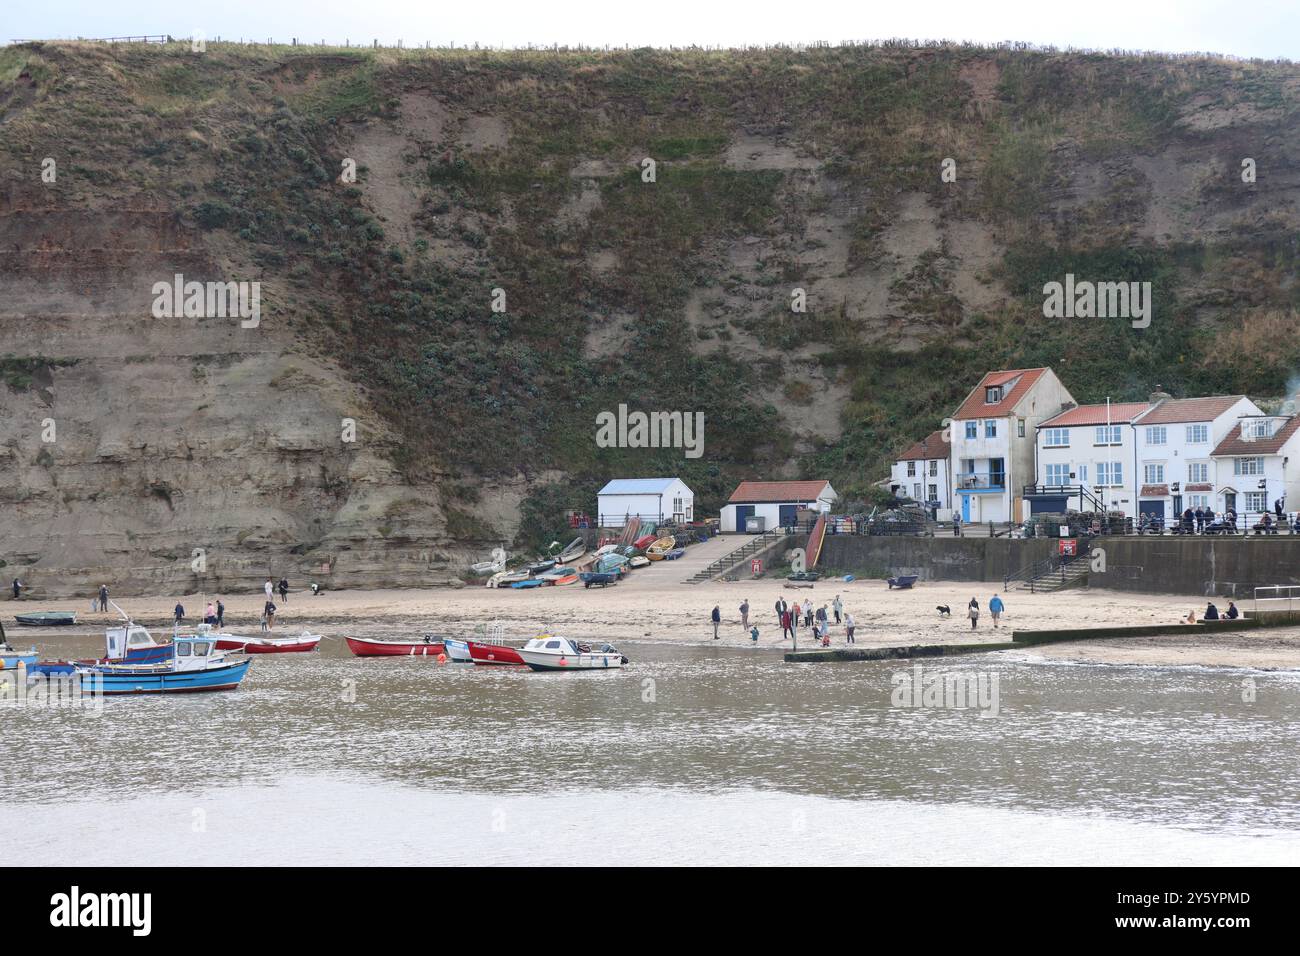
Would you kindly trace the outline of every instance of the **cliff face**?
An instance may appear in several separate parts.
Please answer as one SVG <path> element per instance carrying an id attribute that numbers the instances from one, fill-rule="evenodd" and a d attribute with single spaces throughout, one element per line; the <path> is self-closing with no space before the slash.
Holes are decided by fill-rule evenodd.
<path id="1" fill-rule="evenodd" d="M 45 44 L 0 50 L 0 560 L 49 596 L 85 592 L 104 579 L 123 592 L 253 587 L 269 574 L 361 585 L 436 583 L 498 543 L 549 536 L 566 506 L 591 511 L 596 486 L 612 474 L 682 473 L 704 507 L 717 506 L 737 478 L 818 474 L 859 493 L 903 444 L 930 431 L 986 368 L 1050 364 L 1080 400 L 1141 398 L 1158 382 L 1172 392 L 1281 395 L 1300 362 L 1296 301 L 1299 69 L 1287 65 L 905 46 L 740 53 L 353 51 L 226 46 L 102 47 Z M 1155 311 L 1149 330 L 1113 320 L 1044 320 L 1041 287 L 1070 273 L 1095 281 L 1152 281 Z M 706 412 L 705 455 L 695 461 L 678 450 L 597 448 L 594 416 L 619 407 Z M 262 321 L 246 329 L 237 317 L 155 317 L 155 283 L 184 280 L 259 282 Z"/>

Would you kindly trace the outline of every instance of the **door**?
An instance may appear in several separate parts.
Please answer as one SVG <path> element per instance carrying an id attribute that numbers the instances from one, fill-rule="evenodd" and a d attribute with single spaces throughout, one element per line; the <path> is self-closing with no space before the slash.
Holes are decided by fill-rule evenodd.
<path id="1" fill-rule="evenodd" d="M 778 519 L 780 526 L 785 527 L 793 526 L 796 522 L 798 505 L 784 505 L 779 505 L 779 515 Z"/>
<path id="2" fill-rule="evenodd" d="M 738 505 L 735 510 L 736 518 L 736 526 L 735 531 L 743 533 L 746 531 L 747 519 L 753 516 L 755 511 L 755 506 L 751 505 Z"/>
<path id="3" fill-rule="evenodd" d="M 1164 501 L 1150 501 L 1144 500 L 1139 502 L 1140 514 L 1147 515 L 1152 518 L 1164 518 Z"/>
<path id="4" fill-rule="evenodd" d="M 971 495 L 962 495 L 962 516 L 963 522 L 969 523 L 971 519 Z"/>

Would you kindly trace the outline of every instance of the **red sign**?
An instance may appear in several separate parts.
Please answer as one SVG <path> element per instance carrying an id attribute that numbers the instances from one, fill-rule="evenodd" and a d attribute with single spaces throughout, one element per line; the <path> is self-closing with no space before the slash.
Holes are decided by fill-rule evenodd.
<path id="1" fill-rule="evenodd" d="M 763 564 L 762 559 L 753 559 L 751 562 L 751 573 L 755 575 L 761 574 L 763 570 Z"/>
<path id="2" fill-rule="evenodd" d="M 1077 553 L 1077 539 L 1063 539 L 1058 542 L 1058 553 L 1062 556 L 1075 556 Z"/>

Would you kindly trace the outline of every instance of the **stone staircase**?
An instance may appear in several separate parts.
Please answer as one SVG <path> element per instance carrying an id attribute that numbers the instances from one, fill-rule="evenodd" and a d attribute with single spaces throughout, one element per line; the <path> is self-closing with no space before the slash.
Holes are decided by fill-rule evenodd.
<path id="1" fill-rule="evenodd" d="M 765 552 L 787 537 L 785 529 L 778 529 L 750 538 L 743 544 L 727 553 L 696 573 L 686 580 L 686 584 L 698 584 L 715 579 L 742 562 L 750 560 Z"/>
<path id="2" fill-rule="evenodd" d="M 1038 562 L 1004 578 L 1004 591 L 1027 590 L 1033 593 L 1048 593 L 1072 587 L 1087 587 L 1091 564 L 1086 554 L 1064 561 L 1058 561 L 1054 558 Z"/>

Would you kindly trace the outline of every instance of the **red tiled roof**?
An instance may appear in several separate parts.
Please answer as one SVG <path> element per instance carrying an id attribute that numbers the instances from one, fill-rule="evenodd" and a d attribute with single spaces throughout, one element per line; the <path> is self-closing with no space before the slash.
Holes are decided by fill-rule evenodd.
<path id="1" fill-rule="evenodd" d="M 1244 395 L 1180 399 L 1164 399 L 1136 421 L 1142 425 L 1163 424 L 1212 421 L 1245 397 Z"/>
<path id="2" fill-rule="evenodd" d="M 1039 425 L 1039 428 L 1096 425 L 1107 425 L 1107 404 L 1081 405 L 1065 411 Z M 1151 407 L 1146 401 L 1132 403 L 1112 403 L 1109 407 L 1109 421 L 1113 424 L 1127 423 Z"/>
<path id="3" fill-rule="evenodd" d="M 759 481 L 743 481 L 729 498 L 729 503 L 787 503 L 815 501 L 829 483 L 825 480 L 767 482 Z"/>
<path id="4" fill-rule="evenodd" d="M 1241 438 L 1241 423 L 1237 423 L 1214 450 L 1211 456 L 1250 456 L 1276 454 L 1287 441 L 1300 427 L 1300 414 L 1292 417 L 1278 427 L 1270 438 L 1246 441 Z"/>
<path id="5" fill-rule="evenodd" d="M 996 417 L 1010 414 L 1028 391 L 1048 369 L 1044 368 L 1004 370 L 987 373 L 952 416 L 954 420 Z M 985 388 L 990 386 L 1005 385 L 1014 381 L 1014 385 L 1007 391 L 1001 402 L 990 404 L 985 403 Z"/>
<path id="6" fill-rule="evenodd" d="M 944 430 L 937 430 L 925 438 L 917 442 L 895 460 L 897 461 L 942 459 L 949 457 L 950 444 L 943 438 Z"/>

